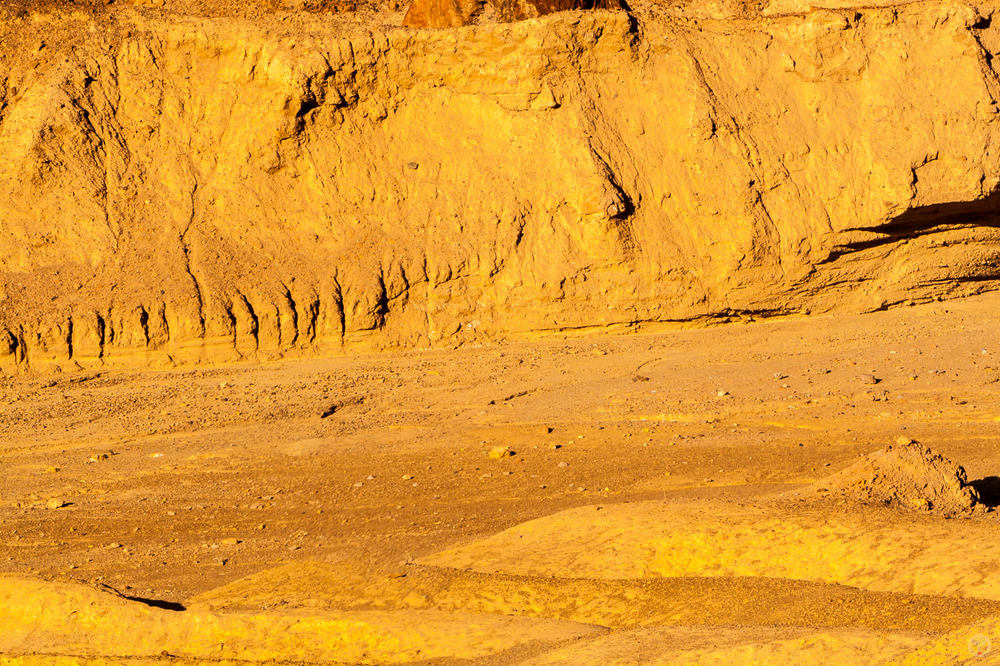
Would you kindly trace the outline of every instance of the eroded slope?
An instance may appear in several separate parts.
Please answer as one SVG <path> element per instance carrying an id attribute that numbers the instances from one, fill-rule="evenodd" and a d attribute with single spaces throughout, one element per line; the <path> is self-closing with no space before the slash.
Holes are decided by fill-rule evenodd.
<path id="1" fill-rule="evenodd" d="M 198 18 L 116 6 L 102 13 L 30 12 L 7 22 L 0 57 L 0 317 L 0 365 L 4 370 L 274 357 L 370 346 L 448 344 L 552 330 L 843 308 L 860 309 L 994 288 L 996 277 L 996 77 L 989 60 L 1000 45 L 986 12 L 960 3 L 932 3 L 788 13 L 786 6 L 748 18 L 693 7 L 685 16 L 664 8 L 640 8 L 635 19 L 623 12 L 564 13 L 514 24 L 420 31 L 323 15 Z"/>

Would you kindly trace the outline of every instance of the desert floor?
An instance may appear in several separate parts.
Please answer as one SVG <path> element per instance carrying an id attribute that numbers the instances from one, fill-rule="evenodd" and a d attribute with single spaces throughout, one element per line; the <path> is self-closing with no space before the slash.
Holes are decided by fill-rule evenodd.
<path id="1" fill-rule="evenodd" d="M 498 345 L 240 366 L 19 377 L 0 379 L 0 579 L 9 608 L 31 605 L 31 590 L 74 590 L 153 614 L 165 629 L 156 647 L 95 621 L 92 638 L 70 641 L 41 628 L 1 642 L 12 663 L 47 663 L 43 659 L 210 660 L 272 658 L 300 662 L 474 661 L 478 663 L 873 662 L 908 658 L 917 663 L 941 663 L 913 651 L 958 628 L 948 659 L 968 659 L 963 635 L 981 641 L 1000 609 L 996 513 L 950 519 L 915 510 L 800 498 L 794 491 L 905 435 L 963 465 L 972 481 L 1000 474 L 1000 294 L 873 313 L 506 342 Z M 302 653 L 267 638 L 274 614 L 369 623 L 365 651 L 318 645 Z M 217 626 L 229 647 L 205 647 L 175 626 L 181 617 L 257 618 L 254 632 Z M 980 621 L 988 629 L 959 629 Z"/>

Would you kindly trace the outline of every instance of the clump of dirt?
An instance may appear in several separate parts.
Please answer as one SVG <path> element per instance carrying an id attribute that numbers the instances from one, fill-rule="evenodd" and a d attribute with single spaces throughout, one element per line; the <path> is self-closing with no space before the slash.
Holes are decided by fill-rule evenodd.
<path id="1" fill-rule="evenodd" d="M 824 496 L 870 504 L 884 504 L 911 510 L 930 512 L 946 516 L 966 516 L 986 509 L 975 487 L 968 482 L 964 468 L 937 452 L 912 440 L 902 438 L 894 444 L 865 456 L 846 468 L 814 484 L 811 489 Z"/>

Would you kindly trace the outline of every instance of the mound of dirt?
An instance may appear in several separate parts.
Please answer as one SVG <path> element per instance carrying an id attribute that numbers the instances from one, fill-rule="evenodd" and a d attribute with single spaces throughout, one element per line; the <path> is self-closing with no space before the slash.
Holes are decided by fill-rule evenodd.
<path id="1" fill-rule="evenodd" d="M 817 493 L 863 503 L 893 505 L 912 510 L 927 511 L 948 516 L 968 515 L 985 509 L 977 491 L 967 480 L 965 469 L 931 449 L 911 440 L 901 439 L 894 444 L 865 456 L 850 466 L 814 484 L 813 488 Z"/>

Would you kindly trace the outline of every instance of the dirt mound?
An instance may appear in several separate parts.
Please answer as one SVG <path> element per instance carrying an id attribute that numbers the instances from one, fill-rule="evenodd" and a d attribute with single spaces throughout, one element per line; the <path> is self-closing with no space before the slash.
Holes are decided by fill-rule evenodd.
<path id="1" fill-rule="evenodd" d="M 865 456 L 845 469 L 814 484 L 813 489 L 820 494 L 866 503 L 893 505 L 908 509 L 932 512 L 949 516 L 968 515 L 978 510 L 984 510 L 977 491 L 967 480 L 964 469 L 939 453 L 912 440 L 901 439 L 894 444 Z"/>

